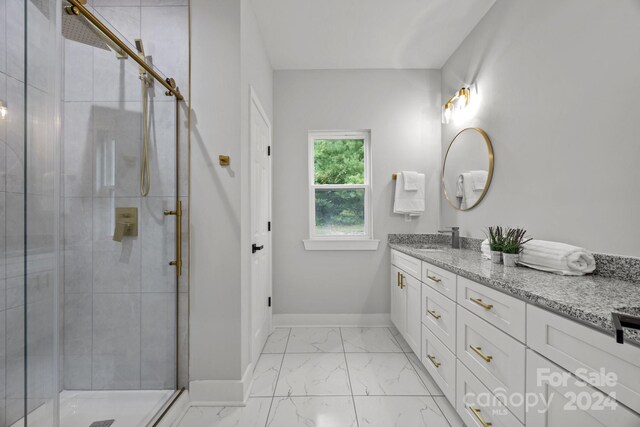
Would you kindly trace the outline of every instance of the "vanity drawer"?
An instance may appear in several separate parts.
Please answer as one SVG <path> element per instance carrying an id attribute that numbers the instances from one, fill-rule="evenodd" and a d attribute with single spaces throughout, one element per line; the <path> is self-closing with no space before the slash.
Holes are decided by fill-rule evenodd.
<path id="1" fill-rule="evenodd" d="M 421 309 L 422 323 L 446 345 L 448 349 L 455 353 L 456 315 L 456 303 L 450 300 L 427 285 L 422 283 L 422 300 Z"/>
<path id="2" fill-rule="evenodd" d="M 528 426 L 544 427 L 567 426 L 592 427 L 612 426 L 619 427 L 636 427 L 640 425 L 640 416 L 610 397 L 591 387 L 548 360 L 531 350 L 527 350 L 527 390 L 528 396 L 538 396 L 527 410 L 526 421 Z"/>
<path id="3" fill-rule="evenodd" d="M 499 399 L 504 399 L 515 394 L 524 395 L 525 387 L 525 346 L 498 329 L 463 308 L 459 308 L 457 314 L 457 357 L 490 390 L 497 395 Z M 502 402 L 522 421 L 524 421 L 525 411 L 524 406 L 512 407 L 504 401 Z"/>
<path id="4" fill-rule="evenodd" d="M 525 326 L 526 328 L 525 316 L 526 304 L 522 301 L 481 284 L 472 281 L 463 277 L 458 277 L 458 291 L 457 300 L 458 304 L 522 342 L 525 342 Z"/>
<path id="5" fill-rule="evenodd" d="M 423 262 L 422 265 L 422 282 L 428 285 L 442 294 L 454 301 L 456 300 L 456 285 L 457 277 L 455 274 L 436 266 Z"/>
<path id="6" fill-rule="evenodd" d="M 423 325 L 422 328 L 422 350 L 421 361 L 422 363 L 450 402 L 455 402 L 455 389 L 456 357 L 441 341 Z"/>
<path id="7" fill-rule="evenodd" d="M 607 374 L 614 374 L 618 377 L 609 385 L 603 380 L 593 386 L 608 394 L 615 393 L 615 399 L 635 411 L 640 413 L 640 348 L 630 344 L 616 344 L 613 334 L 606 334 L 532 305 L 527 305 L 527 345 L 560 366 L 586 381 L 595 375 L 599 376 L 601 369 Z"/>
<path id="8" fill-rule="evenodd" d="M 422 261 L 395 250 L 391 250 L 391 263 L 408 274 L 419 280 L 420 280 L 421 276 L 421 267 Z"/>
<path id="9" fill-rule="evenodd" d="M 456 409 L 466 426 L 471 427 L 484 427 L 488 426 L 497 427 L 521 427 L 524 425 L 501 403 L 496 399 L 487 397 L 492 395 L 490 391 L 474 376 L 472 372 L 468 369 L 458 359 L 457 366 L 456 397 Z"/>

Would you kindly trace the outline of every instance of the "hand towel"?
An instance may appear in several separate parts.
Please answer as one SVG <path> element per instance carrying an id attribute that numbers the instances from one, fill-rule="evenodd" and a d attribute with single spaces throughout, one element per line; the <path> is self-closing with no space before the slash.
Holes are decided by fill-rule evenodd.
<path id="1" fill-rule="evenodd" d="M 413 191 L 406 191 L 404 185 L 404 173 L 398 173 L 395 187 L 394 206 L 394 213 L 415 216 L 421 215 L 425 209 L 425 174 L 418 174 L 417 185 L 417 190 Z"/>
<path id="2" fill-rule="evenodd" d="M 487 181 L 488 177 L 488 171 L 482 170 L 477 170 L 473 171 L 470 171 L 471 177 L 472 189 L 475 191 L 483 191 Z"/>
<path id="3" fill-rule="evenodd" d="M 414 171 L 403 171 L 402 173 L 404 180 L 404 191 L 417 191 L 419 183 L 419 174 Z"/>
<path id="4" fill-rule="evenodd" d="M 456 183 L 456 197 L 461 198 L 463 197 L 464 193 L 464 179 L 462 175 L 459 175 L 457 180 Z"/>
<path id="5" fill-rule="evenodd" d="M 520 257 L 519 264 L 527 266 L 536 269 L 562 275 L 581 275 L 592 273 L 596 267 L 595 259 L 592 253 L 582 248 L 562 243 L 539 240 L 531 240 L 523 245 Z"/>
<path id="6" fill-rule="evenodd" d="M 463 180 L 463 195 L 461 203 L 460 208 L 464 210 L 473 207 L 477 202 L 479 198 L 483 191 L 474 191 L 472 182 L 473 180 L 471 172 L 467 172 L 462 174 Z"/>

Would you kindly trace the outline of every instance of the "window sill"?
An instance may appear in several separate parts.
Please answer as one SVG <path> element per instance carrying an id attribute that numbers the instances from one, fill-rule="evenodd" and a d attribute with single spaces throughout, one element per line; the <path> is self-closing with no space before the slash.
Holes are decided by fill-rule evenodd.
<path id="1" fill-rule="evenodd" d="M 310 251 L 340 251 L 344 250 L 355 251 L 374 251 L 378 249 L 380 240 L 368 239 L 355 240 L 327 239 L 309 239 L 307 240 L 303 240 L 305 250 Z"/>

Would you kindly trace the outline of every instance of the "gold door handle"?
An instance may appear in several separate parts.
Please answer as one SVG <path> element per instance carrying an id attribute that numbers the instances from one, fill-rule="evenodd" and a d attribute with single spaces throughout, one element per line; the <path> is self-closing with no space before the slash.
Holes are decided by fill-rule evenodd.
<path id="1" fill-rule="evenodd" d="M 404 289 L 405 286 L 404 283 L 405 276 L 402 274 L 401 273 L 400 288 L 403 289 Z"/>
<path id="2" fill-rule="evenodd" d="M 400 287 L 401 279 L 401 274 L 399 271 L 397 274 L 397 287 Z"/>
<path id="3" fill-rule="evenodd" d="M 427 278 L 431 280 L 436 283 L 441 283 L 442 281 L 442 279 L 433 276 L 427 275 Z"/>
<path id="4" fill-rule="evenodd" d="M 176 266 L 176 274 L 178 277 L 182 275 L 182 213 L 182 203 L 179 199 L 176 204 L 176 211 L 164 210 L 164 215 L 176 215 L 176 239 L 175 246 L 176 256 L 176 260 L 168 262 L 170 266 Z"/>
<path id="5" fill-rule="evenodd" d="M 484 303 L 481 298 L 474 299 L 476 298 L 470 298 L 470 301 L 482 307 L 487 310 L 491 310 L 493 307 L 493 305 Z"/>
<path id="6" fill-rule="evenodd" d="M 439 368 L 441 365 L 441 363 L 437 361 L 436 357 L 428 354 L 427 353 L 427 357 L 433 365 L 437 368 Z"/>
<path id="7" fill-rule="evenodd" d="M 469 408 L 476 418 L 481 424 L 483 427 L 487 427 L 492 426 L 492 423 L 490 422 L 485 421 L 481 415 L 480 416 L 481 410 L 470 406 Z"/>
<path id="8" fill-rule="evenodd" d="M 493 357 L 494 356 L 488 356 L 483 353 L 481 347 L 476 347 L 472 345 L 470 345 L 470 348 L 479 356 L 486 362 L 489 363 L 492 361 Z"/>
<path id="9" fill-rule="evenodd" d="M 427 310 L 427 312 L 437 320 L 438 320 L 442 317 L 434 310 Z"/>

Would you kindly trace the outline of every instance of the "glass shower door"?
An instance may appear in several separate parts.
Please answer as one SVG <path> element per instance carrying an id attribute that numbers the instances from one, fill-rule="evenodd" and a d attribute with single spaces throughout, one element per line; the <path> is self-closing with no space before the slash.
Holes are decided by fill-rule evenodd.
<path id="1" fill-rule="evenodd" d="M 0 16 L 7 24 L 7 64 L 0 72 L 0 88 L 6 88 L 7 118 L 0 139 L 7 160 L 0 204 L 4 219 L 0 282 L 5 290 L 4 314 L 0 316 L 0 333 L 4 333 L 4 363 L 0 363 L 0 374 L 4 374 L 0 426 L 89 426 L 92 422 L 113 420 L 113 427 L 144 425 L 186 381 L 186 274 L 179 281 L 171 261 L 176 261 L 176 209 L 179 199 L 187 207 L 185 176 L 178 173 L 180 152 L 186 145 L 186 132 L 176 141 L 178 125 L 185 126 L 177 113 L 183 107 L 158 84 L 149 82 L 145 95 L 140 67 L 130 58 L 119 54 L 102 38 L 72 37 L 68 31 L 70 17 L 64 15 L 65 0 L 0 0 L 7 16 Z M 145 17 L 158 15 L 160 7 L 142 6 L 88 8 L 135 52 L 135 39 L 158 33 Z M 146 53 L 150 62 L 160 47 L 148 40 Z M 141 187 L 147 162 L 149 188 Z M 186 17 L 187 7 L 179 10 Z"/>

